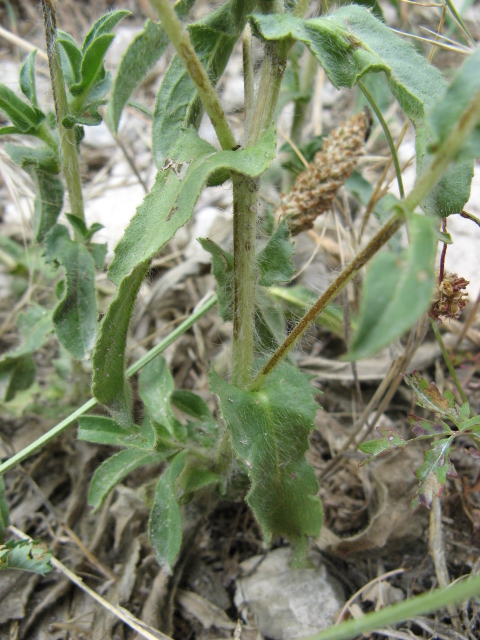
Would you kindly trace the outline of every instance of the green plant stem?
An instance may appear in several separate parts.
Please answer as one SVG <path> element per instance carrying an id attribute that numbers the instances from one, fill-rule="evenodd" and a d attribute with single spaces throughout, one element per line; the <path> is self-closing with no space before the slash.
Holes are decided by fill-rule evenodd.
<path id="1" fill-rule="evenodd" d="M 253 361 L 255 300 L 257 275 L 255 257 L 258 189 L 258 182 L 238 175 L 233 175 L 234 219 L 234 317 L 232 356 L 232 382 L 238 386 L 246 387 L 250 381 Z M 286 46 L 282 43 L 266 43 L 264 51 L 264 58 L 259 86 L 253 111 L 247 114 L 246 147 L 254 146 L 271 124 L 286 64 L 287 53 L 291 45 Z M 263 3 L 266 10 L 281 12 L 283 8 L 283 2 Z"/>
<path id="2" fill-rule="evenodd" d="M 245 388 L 251 380 L 251 372 L 253 361 L 255 296 L 257 275 L 255 255 L 258 194 L 258 181 L 239 174 L 232 174 L 233 190 L 234 271 L 234 305 L 232 359 L 232 383 Z"/>
<path id="3" fill-rule="evenodd" d="M 191 43 L 187 33 L 170 3 L 170 0 L 150 0 L 151 5 L 156 9 L 163 26 L 179 57 L 183 62 L 196 89 L 203 106 L 211 121 L 223 150 L 230 150 L 235 148 L 237 144 L 215 90 Z"/>
<path id="4" fill-rule="evenodd" d="M 454 382 L 463 403 L 467 403 L 468 401 L 459 379 L 450 358 L 442 338 L 438 327 L 434 319 L 430 317 L 430 323 L 436 339 L 440 347 L 443 358 L 450 374 Z"/>
<path id="5" fill-rule="evenodd" d="M 0 465 L 0 474 L 3 474 L 13 468 L 18 464 L 35 453 L 74 423 L 82 415 L 96 406 L 98 401 L 92 398 L 45 434 L 6 461 Z M 215 294 L 196 310 L 163 340 L 135 363 L 127 369 L 126 374 L 128 378 L 132 376 L 163 351 L 179 337 L 182 335 L 217 303 L 218 299 L 217 295 Z"/>
<path id="6" fill-rule="evenodd" d="M 57 39 L 56 16 L 56 2 L 49 0 L 42 0 L 46 43 L 52 89 L 54 103 L 61 150 L 62 166 L 70 201 L 71 213 L 85 222 L 83 197 L 77 145 L 74 128 L 66 129 L 62 123 L 68 112 L 68 105 L 63 74 L 60 61 L 60 54 Z"/>
<path id="7" fill-rule="evenodd" d="M 251 383 L 248 390 L 255 391 L 260 389 L 267 377 L 280 362 L 286 356 L 314 322 L 319 314 L 334 300 L 347 284 L 358 272 L 390 239 L 402 225 L 404 221 L 403 217 L 395 213 L 370 241 L 342 271 L 294 328 L 283 343 L 277 349 Z"/>
<path id="8" fill-rule="evenodd" d="M 416 616 L 424 615 L 442 608 L 450 604 L 463 602 L 480 595 L 480 576 L 478 575 L 462 581 L 443 589 L 440 589 L 414 597 L 394 605 L 387 606 L 378 611 L 367 614 L 358 619 L 352 619 L 330 628 L 318 634 L 303 638 L 300 640 L 348 640 L 359 637 L 364 633 L 402 622 L 410 620 Z"/>
<path id="9" fill-rule="evenodd" d="M 403 201 L 405 195 L 402 177 L 400 165 L 395 145 L 388 126 L 380 110 L 373 97 L 364 85 L 362 81 L 358 81 L 358 85 L 372 107 L 381 125 L 387 139 L 390 149 L 395 169 L 400 196 Z"/>
<path id="10" fill-rule="evenodd" d="M 243 61 L 244 87 L 244 104 L 247 120 L 245 124 L 245 129 L 248 130 L 249 126 L 248 119 L 252 114 L 254 103 L 254 74 L 252 48 L 252 31 L 250 26 L 248 23 L 245 28 L 242 45 Z"/>

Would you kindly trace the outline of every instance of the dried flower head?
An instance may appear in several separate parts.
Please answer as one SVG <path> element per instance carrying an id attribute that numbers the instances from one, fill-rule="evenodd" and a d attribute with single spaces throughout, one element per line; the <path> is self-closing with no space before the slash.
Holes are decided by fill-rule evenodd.
<path id="1" fill-rule="evenodd" d="M 359 157 L 364 154 L 364 146 L 372 124 L 372 118 L 370 112 L 365 109 L 331 132 L 324 141 L 321 151 L 317 152 L 313 161 L 306 170 L 297 176 L 295 183 L 290 192 L 282 196 L 277 212 L 280 220 L 289 215 L 288 224 L 293 236 L 312 227 L 315 219 L 330 208 L 336 192 L 353 173 Z"/>
<path id="2" fill-rule="evenodd" d="M 462 277 L 459 278 L 457 274 L 444 274 L 443 280 L 437 285 L 432 306 L 429 315 L 436 320 L 445 319 L 458 319 L 468 299 L 468 294 L 465 290 L 469 282 Z"/>

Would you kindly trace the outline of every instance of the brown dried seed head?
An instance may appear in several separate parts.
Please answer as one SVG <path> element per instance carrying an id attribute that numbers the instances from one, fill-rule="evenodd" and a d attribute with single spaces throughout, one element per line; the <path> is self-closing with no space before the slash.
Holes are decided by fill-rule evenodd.
<path id="1" fill-rule="evenodd" d="M 330 208 L 334 197 L 337 191 L 352 174 L 359 158 L 364 154 L 364 145 L 371 126 L 371 116 L 367 109 L 355 115 L 337 129 L 331 131 L 328 137 L 324 140 L 322 150 L 317 153 L 313 161 L 305 171 L 298 175 L 294 185 L 289 193 L 282 196 L 277 212 L 280 219 L 289 216 L 288 224 L 293 236 L 312 227 L 316 218 Z"/>
<path id="2" fill-rule="evenodd" d="M 468 294 L 465 290 L 469 282 L 455 274 L 445 275 L 443 280 L 437 286 L 429 315 L 436 320 L 445 319 L 458 319 L 468 299 Z"/>

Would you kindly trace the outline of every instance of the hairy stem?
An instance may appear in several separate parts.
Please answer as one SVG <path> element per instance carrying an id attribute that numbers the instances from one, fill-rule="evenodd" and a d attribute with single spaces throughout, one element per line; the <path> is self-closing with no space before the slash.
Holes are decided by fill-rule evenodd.
<path id="1" fill-rule="evenodd" d="M 76 138 L 74 128 L 66 129 L 62 123 L 68 112 L 68 106 L 63 73 L 60 61 L 60 54 L 57 39 L 56 16 L 56 2 L 52 0 L 42 0 L 46 43 L 52 90 L 60 143 L 62 166 L 70 201 L 71 213 L 84 221 L 85 220 L 81 178 Z"/>
<path id="2" fill-rule="evenodd" d="M 258 181 L 235 173 L 232 177 L 233 185 L 234 218 L 234 299 L 233 339 L 232 358 L 232 383 L 238 386 L 245 387 L 250 383 L 253 360 L 255 295 L 257 276 L 255 255 L 257 210 Z"/>
<path id="3" fill-rule="evenodd" d="M 198 95 L 212 123 L 222 148 L 226 150 L 234 149 L 237 144 L 215 90 L 191 43 L 188 35 L 173 8 L 169 0 L 150 0 L 161 20 L 163 26 L 179 57 L 185 66 L 191 79 L 195 85 Z"/>
<path id="4" fill-rule="evenodd" d="M 249 126 L 248 118 L 252 115 L 254 100 L 254 73 L 253 66 L 252 43 L 252 31 L 250 26 L 248 23 L 245 28 L 242 45 L 243 57 L 244 90 L 244 95 L 245 111 L 247 119 L 245 126 L 246 130 L 248 130 Z"/>
<path id="5" fill-rule="evenodd" d="M 257 278 L 255 255 L 257 212 L 258 182 L 241 176 L 232 175 L 234 203 L 234 320 L 232 358 L 232 383 L 245 388 L 250 383 L 253 360 L 255 299 Z M 254 107 L 247 115 L 246 147 L 254 146 L 271 124 L 286 64 L 287 53 L 290 47 L 280 43 L 266 43 L 264 51 L 264 58 L 259 86 Z M 278 12 L 283 11 L 283 2 L 264 3 L 266 9 Z"/>
<path id="6" fill-rule="evenodd" d="M 313 323 L 319 314 L 334 300 L 347 284 L 358 272 L 388 241 L 402 225 L 404 221 L 400 215 L 394 214 L 365 247 L 341 272 L 295 327 L 283 343 L 277 349 L 251 383 L 249 390 L 254 391 L 260 389 L 267 377 L 273 370 L 290 351 Z"/>

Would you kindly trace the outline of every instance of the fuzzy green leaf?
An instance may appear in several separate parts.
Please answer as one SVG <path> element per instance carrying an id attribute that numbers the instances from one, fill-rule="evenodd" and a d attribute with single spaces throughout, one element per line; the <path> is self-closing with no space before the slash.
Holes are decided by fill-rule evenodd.
<path id="1" fill-rule="evenodd" d="M 425 463 L 414 473 L 419 480 L 419 487 L 411 504 L 411 512 L 415 511 L 421 504 L 430 509 L 434 496 L 440 497 L 443 491 L 448 476 L 456 477 L 456 471 L 449 459 L 450 447 L 453 438 L 448 438 L 436 442 L 432 448 L 424 453 Z"/>
<path id="2" fill-rule="evenodd" d="M 109 445 L 140 450 L 144 452 L 154 452 L 161 453 L 164 458 L 171 456 L 178 451 L 179 445 L 171 439 L 167 430 L 153 424 L 147 415 L 141 426 L 134 425 L 131 430 L 122 427 L 110 418 L 98 416 L 81 416 L 79 420 L 78 439 L 99 444 Z"/>
<path id="3" fill-rule="evenodd" d="M 93 507 L 94 512 L 99 509 L 112 489 L 128 475 L 136 469 L 151 464 L 159 464 L 164 458 L 161 453 L 145 451 L 131 448 L 121 451 L 104 461 L 94 473 L 90 486 L 88 496 L 88 504 Z"/>
<path id="4" fill-rule="evenodd" d="M 149 71 L 161 57 L 170 42 L 161 24 L 147 20 L 144 29 L 136 36 L 127 49 L 123 56 L 114 81 L 112 92 L 108 105 L 107 120 L 115 134 L 118 132 L 118 127 L 122 112 L 132 93 L 145 77 Z M 185 17 L 193 4 L 195 0 L 183 0 L 175 4 L 175 12 L 181 17 Z"/>
<path id="5" fill-rule="evenodd" d="M 209 408 L 205 401 L 198 395 L 188 390 L 174 390 L 171 395 L 171 402 L 177 409 L 190 416 L 200 419 L 214 420 Z"/>
<path id="6" fill-rule="evenodd" d="M 187 451 L 183 451 L 171 459 L 168 469 L 160 478 L 157 484 L 154 501 L 149 520 L 149 537 L 157 559 L 158 563 L 170 573 L 181 548 L 182 538 L 182 519 L 176 495 L 175 482 L 184 467 Z"/>
<path id="7" fill-rule="evenodd" d="M 364 458 L 358 465 L 362 466 L 374 459 L 382 456 L 392 450 L 405 447 L 407 443 L 398 431 L 393 428 L 385 427 L 377 427 L 377 430 L 383 437 L 369 441 L 364 442 L 357 447 L 364 453 L 368 454 L 369 458 Z"/>
<path id="8" fill-rule="evenodd" d="M 167 71 L 157 96 L 152 133 L 154 156 L 158 168 L 162 167 L 167 157 L 178 160 L 171 152 L 182 130 L 192 125 L 198 128 L 202 111 L 200 103 L 196 95 L 196 89 L 180 59 L 176 55 Z M 190 24 L 188 28 L 192 44 L 206 70 L 211 82 L 215 85 L 223 72 L 236 42 L 244 29 L 247 14 L 255 8 L 256 0 L 228 0 L 223 5 L 198 22 Z"/>
<path id="9" fill-rule="evenodd" d="M 0 127 L 0 136 L 3 136 L 20 135 L 24 132 L 23 131 L 14 126 L 3 126 L 5 127 Z"/>
<path id="10" fill-rule="evenodd" d="M 178 229 L 190 220 L 196 201 L 204 184 L 211 175 L 221 169 L 235 172 L 253 177 L 261 175 L 269 166 L 275 155 L 276 135 L 274 127 L 271 127 L 255 147 L 233 151 L 216 151 L 202 139 L 191 129 L 181 137 L 178 154 L 179 162 L 190 163 L 183 178 L 178 177 L 173 169 L 159 171 L 153 188 L 138 209 L 123 237 L 115 249 L 115 257 L 109 269 L 109 276 L 117 285 L 140 263 L 151 258 L 172 238 Z"/>
<path id="11" fill-rule="evenodd" d="M 290 240 L 290 233 L 287 226 L 286 220 L 283 220 L 275 232 L 270 238 L 267 244 L 258 255 L 258 265 L 260 273 L 259 285 L 268 287 L 278 283 L 289 282 L 295 272 L 295 267 L 291 259 L 295 249 L 294 245 Z"/>
<path id="12" fill-rule="evenodd" d="M 63 206 L 64 189 L 62 181 L 57 175 L 60 169 L 57 157 L 47 147 L 32 148 L 15 145 L 7 144 L 6 149 L 12 160 L 26 171 L 35 184 L 35 193 L 33 226 L 36 242 L 43 242 L 47 234 L 56 223 Z"/>
<path id="13" fill-rule="evenodd" d="M 58 158 L 51 149 L 45 146 L 35 147 L 29 147 L 16 145 L 7 143 L 6 148 L 7 152 L 13 161 L 24 169 L 31 167 L 35 169 L 40 169 L 47 173 L 54 174 L 58 174 L 60 170 L 60 166 Z"/>
<path id="14" fill-rule="evenodd" d="M 218 423 L 212 415 L 207 405 L 202 398 L 190 391 L 186 390 L 174 390 L 171 396 L 171 402 L 173 406 L 186 414 L 195 418 L 195 422 L 188 422 L 186 426 L 187 434 L 187 441 L 204 448 L 210 449 L 214 448 L 218 445 L 219 429 Z"/>
<path id="15" fill-rule="evenodd" d="M 443 97 L 446 85 L 441 73 L 416 52 L 414 48 L 394 34 L 385 24 L 375 18 L 366 8 L 354 5 L 341 8 L 328 16 L 304 20 L 285 14 L 256 15 L 251 17 L 252 26 L 257 35 L 266 40 L 293 40 L 303 42 L 317 59 L 331 81 L 337 87 L 353 87 L 366 73 L 385 71 L 390 89 L 405 113 L 412 121 L 416 128 L 417 175 L 421 173 L 427 162 L 427 129 L 425 125 L 425 112 Z M 469 198 L 471 180 L 473 176 L 473 162 L 453 165 L 445 174 L 424 206 L 429 212 L 441 217 L 460 212 Z"/>
<path id="16" fill-rule="evenodd" d="M 168 432 L 172 437 L 181 441 L 185 440 L 186 432 L 185 428 L 176 418 L 170 406 L 171 400 L 171 396 L 174 390 L 174 382 L 165 359 L 161 355 L 155 358 L 144 367 L 139 377 L 139 392 L 152 421 L 161 425 L 166 428 Z"/>
<path id="17" fill-rule="evenodd" d="M 81 416 L 78 421 L 79 426 L 77 436 L 79 440 L 106 445 L 121 446 L 120 439 L 130 436 L 130 431 L 120 426 L 111 418 L 100 416 Z"/>
<path id="18" fill-rule="evenodd" d="M 32 107 L 25 102 L 6 86 L 0 84 L 0 111 L 5 113 L 15 127 L 23 133 L 34 133 L 35 131 L 45 119 L 45 115 L 39 110 Z"/>
<path id="19" fill-rule="evenodd" d="M 38 109 L 35 78 L 35 66 L 37 50 L 34 50 L 30 52 L 20 70 L 19 82 L 22 93 L 26 96 L 30 103 L 34 108 Z"/>
<path id="20" fill-rule="evenodd" d="M 79 82 L 70 87 L 70 91 L 73 96 L 80 97 L 77 104 L 82 104 L 84 100 L 95 83 L 103 79 L 105 73 L 103 65 L 103 61 L 107 51 L 114 39 L 114 35 L 106 33 L 94 39 L 84 54 L 82 61 L 80 74 L 81 78 Z"/>
<path id="21" fill-rule="evenodd" d="M 399 337 L 412 326 L 419 317 L 429 308 L 434 284 L 434 262 L 437 244 L 432 219 L 419 215 L 412 215 L 409 221 L 410 237 L 409 248 L 401 254 L 382 253 L 373 258 L 368 267 L 364 284 L 357 329 L 353 336 L 348 359 L 353 360 L 369 356 Z"/>
<path id="22" fill-rule="evenodd" d="M 69 87 L 80 82 L 81 78 L 81 67 L 83 55 L 81 50 L 72 36 L 65 32 L 58 30 L 57 33 L 57 39 L 59 46 L 62 69 L 67 86 Z"/>
<path id="23" fill-rule="evenodd" d="M 19 541 L 11 540 L 4 544 L 0 544 L 0 570 L 15 569 L 36 573 L 44 575 L 52 570 L 50 562 L 52 554 L 40 545 L 37 541 L 23 540 Z"/>
<path id="24" fill-rule="evenodd" d="M 120 119 L 124 108 L 133 92 L 149 71 L 161 57 L 170 42 L 161 24 L 155 23 L 148 20 L 143 31 L 138 34 L 128 48 L 122 58 L 114 83 L 108 107 L 107 119 L 113 131 L 117 133 Z"/>
<path id="25" fill-rule="evenodd" d="M 220 317 L 225 321 L 231 321 L 233 318 L 233 265 L 234 267 L 233 255 L 223 249 L 213 241 L 207 238 L 197 238 L 198 242 L 201 244 L 202 248 L 210 253 L 212 257 L 212 271 L 217 283 L 217 290 L 219 310 Z"/>
<path id="26" fill-rule="evenodd" d="M 480 48 L 477 48 L 465 61 L 454 77 L 441 101 L 437 102 L 428 114 L 427 123 L 432 133 L 431 144 L 433 152 L 443 143 L 451 131 L 459 122 L 480 89 L 480 75 L 478 71 L 480 63 Z M 475 159 L 480 157 L 480 122 L 472 132 L 466 143 L 462 148 L 459 156 L 459 160 Z"/>
<path id="27" fill-rule="evenodd" d="M 59 177 L 43 171 L 40 169 L 26 168 L 27 173 L 29 173 L 36 186 L 36 195 L 34 203 L 34 211 L 33 226 L 35 237 L 38 242 L 42 242 L 56 223 L 59 215 L 63 208 L 64 188 L 62 181 Z"/>
<path id="28" fill-rule="evenodd" d="M 127 16 L 131 14 L 131 12 L 127 10 L 113 10 L 101 17 L 94 23 L 84 40 L 82 50 L 84 55 L 88 49 L 95 40 L 100 38 L 106 34 L 110 34 L 119 22 Z"/>
<path id="29" fill-rule="evenodd" d="M 131 403 L 130 387 L 125 376 L 126 362 L 126 356 L 125 352 L 129 325 L 136 297 L 149 266 L 148 261 L 136 266 L 131 275 L 123 280 L 114 299 L 110 304 L 101 324 L 93 356 L 93 373 L 92 392 L 96 400 L 107 407 L 117 423 L 126 428 L 132 428 Z"/>
<path id="30" fill-rule="evenodd" d="M 192 494 L 208 486 L 215 485 L 221 485 L 224 480 L 221 476 L 203 467 L 198 467 L 199 461 L 191 457 L 178 480 L 179 489 L 183 492 L 182 502 L 187 502 L 191 499 Z"/>
<path id="31" fill-rule="evenodd" d="M 54 311 L 53 320 L 57 336 L 62 345 L 77 359 L 83 359 L 89 356 L 95 343 L 97 328 L 97 307 L 95 289 L 95 273 L 93 260 L 86 247 L 71 240 L 67 228 L 62 225 L 56 225 L 49 233 L 46 240 L 46 261 L 60 263 L 65 270 L 66 284 L 64 295 Z"/>
<path id="32" fill-rule="evenodd" d="M 322 520 L 322 506 L 317 494 L 318 484 L 313 468 L 306 462 L 305 453 L 309 448 L 308 437 L 313 428 L 318 405 L 314 401 L 315 389 L 310 386 L 309 377 L 285 362 L 279 365 L 268 378 L 261 390 L 257 392 L 250 392 L 236 387 L 221 379 L 212 367 L 210 375 L 210 388 L 219 398 L 221 412 L 231 437 L 232 448 L 246 466 L 252 484 L 247 499 L 268 543 L 273 535 L 278 534 L 287 538 L 297 547 L 300 556 L 304 550 L 307 536 L 318 536 Z"/>

